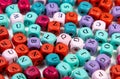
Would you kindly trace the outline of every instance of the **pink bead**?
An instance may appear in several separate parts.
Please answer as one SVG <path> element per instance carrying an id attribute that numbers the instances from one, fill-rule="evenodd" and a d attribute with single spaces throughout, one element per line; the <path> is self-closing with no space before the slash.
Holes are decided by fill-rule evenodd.
<path id="1" fill-rule="evenodd" d="M 63 77 L 65 78 L 61 78 L 64 79 L 73 79 L 69 77 Z"/>
<path id="2" fill-rule="evenodd" d="M 34 0 L 34 4 L 36 2 L 40 2 L 44 4 L 45 5 L 47 1 L 48 0 Z"/>
<path id="3" fill-rule="evenodd" d="M 92 75 L 92 79 L 109 79 L 109 78 L 106 72 L 102 70 L 99 70 L 95 71 Z"/>
<path id="4" fill-rule="evenodd" d="M 50 67 L 45 68 L 43 72 L 43 76 L 47 79 L 59 79 L 59 74 L 56 68 L 52 66 L 48 66 Z"/>
<path id="5" fill-rule="evenodd" d="M 61 33 L 57 38 L 56 44 L 57 43 L 63 43 L 67 45 L 68 46 L 71 39 L 71 36 L 65 33 Z"/>

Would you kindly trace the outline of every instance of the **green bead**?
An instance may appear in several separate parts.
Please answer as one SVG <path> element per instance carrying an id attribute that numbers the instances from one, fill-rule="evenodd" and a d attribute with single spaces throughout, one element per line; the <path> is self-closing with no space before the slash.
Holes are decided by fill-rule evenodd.
<path id="1" fill-rule="evenodd" d="M 8 17 L 12 16 L 10 15 L 14 13 L 19 13 L 20 12 L 18 6 L 15 4 L 14 4 L 7 6 L 7 8 L 5 10 L 6 14 L 7 12 Z"/>
<path id="2" fill-rule="evenodd" d="M 32 66 L 33 66 L 32 60 L 27 56 L 22 56 L 18 58 L 17 63 L 25 70 L 27 67 Z"/>
<path id="3" fill-rule="evenodd" d="M 72 70 L 69 64 L 65 62 L 63 62 L 59 63 L 56 67 L 56 68 L 58 71 L 60 75 L 60 77 L 69 76 L 71 75 Z"/>
<path id="4" fill-rule="evenodd" d="M 92 30 L 88 27 L 83 27 L 79 29 L 78 32 L 78 36 L 84 40 L 86 40 L 90 38 L 93 38 L 93 34 Z"/>
<path id="5" fill-rule="evenodd" d="M 34 2 L 36 3 L 32 4 L 31 9 L 31 11 L 35 12 L 37 15 L 41 15 L 45 13 L 45 8 L 44 4 L 43 4 L 40 2 Z"/>
<path id="6" fill-rule="evenodd" d="M 41 42 L 44 43 L 48 43 L 54 45 L 55 42 L 57 38 L 56 37 L 53 33 L 51 33 L 47 32 L 46 34 L 45 32 L 41 39 Z"/>
<path id="7" fill-rule="evenodd" d="M 39 39 L 40 35 L 41 27 L 40 26 L 36 24 L 33 24 L 29 26 L 28 31 L 28 37 L 38 37 Z"/>
<path id="8" fill-rule="evenodd" d="M 73 7 L 75 4 L 75 0 L 62 0 L 63 3 L 68 3 L 72 5 Z"/>
<path id="9" fill-rule="evenodd" d="M 0 26 L 5 26 L 7 29 L 9 26 L 9 21 L 8 17 L 4 14 L 0 14 Z"/>
<path id="10" fill-rule="evenodd" d="M 23 73 L 18 73 L 14 74 L 11 78 L 12 79 L 27 79 Z"/>
<path id="11" fill-rule="evenodd" d="M 113 34 L 112 34 L 110 42 L 110 44 L 112 44 L 115 50 L 120 44 L 120 33 L 115 33 Z"/>
<path id="12" fill-rule="evenodd" d="M 76 52 L 76 56 L 77 56 L 79 60 L 79 64 L 80 66 L 84 66 L 86 62 L 90 60 L 91 58 L 91 56 L 89 52 L 85 49 L 82 49 Z"/>
<path id="13" fill-rule="evenodd" d="M 79 66 L 79 62 L 78 57 L 74 54 L 69 54 L 67 55 L 66 55 L 63 61 L 67 63 L 71 66 L 72 69 L 77 68 Z"/>
<path id="14" fill-rule="evenodd" d="M 71 76 L 72 79 L 89 79 L 89 77 L 87 73 L 84 69 L 80 68 L 77 68 L 73 70 Z"/>
<path id="15" fill-rule="evenodd" d="M 109 56 L 110 57 L 112 57 L 113 51 L 113 46 L 109 43 L 105 43 L 103 44 L 102 45 L 100 50 L 100 54 L 105 54 Z"/>
<path id="16" fill-rule="evenodd" d="M 64 25 L 64 32 L 68 34 L 72 37 L 75 37 L 76 35 L 77 29 L 75 24 L 71 22 L 67 23 Z"/>
<path id="17" fill-rule="evenodd" d="M 30 26 L 28 25 L 34 24 L 38 16 L 36 13 L 32 12 L 29 12 L 25 15 L 24 20 L 24 25 L 26 26 Z"/>
<path id="18" fill-rule="evenodd" d="M 64 13 L 71 12 L 73 12 L 73 8 L 71 4 L 67 3 L 62 3 L 60 6 L 60 11 Z"/>
<path id="19" fill-rule="evenodd" d="M 12 28 L 13 34 L 21 32 L 22 33 L 25 35 L 25 27 L 23 23 L 21 22 L 17 22 L 18 23 L 14 23 L 12 26 Z"/>
<path id="20" fill-rule="evenodd" d="M 87 15 L 92 6 L 89 2 L 85 1 L 84 1 L 80 3 L 78 7 L 78 10 L 79 14 L 83 16 L 83 15 Z"/>
<path id="21" fill-rule="evenodd" d="M 108 33 L 106 31 L 102 30 L 98 30 L 97 32 L 96 30 L 95 37 L 94 36 L 95 40 L 97 40 L 99 44 L 100 45 L 107 42 L 108 37 Z"/>
<path id="22" fill-rule="evenodd" d="M 59 5 L 60 5 L 61 1 L 59 0 L 47 0 L 49 4 L 50 3 L 55 3 Z"/>

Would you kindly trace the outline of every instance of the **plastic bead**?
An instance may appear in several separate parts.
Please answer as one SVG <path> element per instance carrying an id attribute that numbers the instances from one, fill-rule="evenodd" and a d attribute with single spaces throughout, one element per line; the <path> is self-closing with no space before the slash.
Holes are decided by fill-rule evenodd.
<path id="1" fill-rule="evenodd" d="M 24 70 L 30 66 L 34 65 L 33 64 L 31 59 L 27 56 L 22 56 L 18 58 L 17 62 Z"/>
<path id="2" fill-rule="evenodd" d="M 4 14 L 0 14 L 0 25 L 5 27 L 8 28 L 9 26 L 9 21 L 8 17 Z"/>
<path id="3" fill-rule="evenodd" d="M 0 40 L 7 39 L 9 38 L 9 34 L 7 28 L 0 26 Z"/>
<path id="4" fill-rule="evenodd" d="M 72 37 L 75 37 L 76 35 L 77 30 L 77 26 L 73 23 L 71 22 L 69 22 L 65 24 L 64 27 L 64 33 L 68 34 Z"/>
<path id="5" fill-rule="evenodd" d="M 34 24 L 37 18 L 38 17 L 36 13 L 32 12 L 29 12 L 25 15 L 24 20 L 24 25 L 27 26 L 31 26 L 29 25 Z"/>
<path id="6" fill-rule="evenodd" d="M 80 3 L 78 7 L 78 10 L 79 14 L 83 16 L 84 15 L 88 14 L 89 11 L 92 6 L 89 2 L 85 1 L 84 1 Z"/>
<path id="7" fill-rule="evenodd" d="M 27 79 L 23 73 L 18 73 L 14 74 L 11 78 L 12 79 L 21 79 L 24 78 L 22 79 Z"/>
<path id="8" fill-rule="evenodd" d="M 89 52 L 85 49 L 82 49 L 76 52 L 76 56 L 78 57 L 79 61 L 79 65 L 82 66 L 91 59 L 91 56 Z"/>
<path id="9" fill-rule="evenodd" d="M 28 37 L 38 37 L 39 38 L 40 37 L 41 27 L 40 26 L 36 24 L 33 24 L 29 26 L 28 31 Z"/>
<path id="10" fill-rule="evenodd" d="M 34 4 L 36 2 L 40 2 L 44 4 L 44 6 L 47 2 L 47 0 L 34 0 Z"/>
<path id="11" fill-rule="evenodd" d="M 80 68 L 77 68 L 73 70 L 71 76 L 73 79 L 89 79 L 89 77 L 87 73 L 84 69 Z"/>
<path id="12" fill-rule="evenodd" d="M 0 6 L 3 11 L 4 11 L 6 7 L 12 4 L 12 0 L 0 0 Z"/>
<path id="13" fill-rule="evenodd" d="M 62 0 L 63 3 L 68 3 L 72 5 L 73 7 L 75 5 L 75 1 L 73 0 L 68 0 L 70 1 L 66 0 Z"/>
<path id="14" fill-rule="evenodd" d="M 57 3 L 55 4 L 60 5 L 60 0 L 48 0 L 48 3 Z"/>
<path id="15" fill-rule="evenodd" d="M 32 4 L 31 9 L 31 11 L 35 12 L 37 15 L 41 15 L 45 13 L 45 8 L 44 4 L 43 4 L 40 2 L 34 2 L 36 3 Z"/>
<path id="16" fill-rule="evenodd" d="M 59 64 L 60 63 L 60 59 L 58 55 L 53 53 L 54 54 L 50 54 L 46 56 L 45 60 L 47 65 L 50 66 L 55 66 Z"/>
<path id="17" fill-rule="evenodd" d="M 94 20 L 91 16 L 87 15 L 83 16 L 79 22 L 79 27 L 87 27 L 91 28 L 92 24 Z"/>
<path id="18" fill-rule="evenodd" d="M 1 73 L 0 75 L 0 79 L 5 79 L 3 75 Z"/>
<path id="19" fill-rule="evenodd" d="M 70 12 L 74 12 L 72 11 L 74 10 L 71 4 L 67 3 L 62 3 L 60 6 L 60 11 L 64 13 Z"/>

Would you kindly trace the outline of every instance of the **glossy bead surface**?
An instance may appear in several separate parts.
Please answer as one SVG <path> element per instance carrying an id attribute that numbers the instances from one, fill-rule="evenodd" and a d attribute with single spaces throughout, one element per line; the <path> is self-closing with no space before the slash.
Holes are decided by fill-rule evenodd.
<path id="1" fill-rule="evenodd" d="M 21 78 L 26 79 L 27 79 L 25 75 L 22 73 L 18 73 L 14 74 L 11 78 L 12 79 L 23 79 Z"/>
<path id="2" fill-rule="evenodd" d="M 0 25 L 5 27 L 8 28 L 9 26 L 9 21 L 8 17 L 4 14 L 0 14 Z"/>

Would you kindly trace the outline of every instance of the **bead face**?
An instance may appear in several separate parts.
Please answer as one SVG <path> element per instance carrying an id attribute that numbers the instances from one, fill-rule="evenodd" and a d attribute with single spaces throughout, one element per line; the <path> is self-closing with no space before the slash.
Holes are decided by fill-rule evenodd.
<path id="1" fill-rule="evenodd" d="M 73 8 L 71 4 L 67 3 L 62 3 L 60 6 L 60 11 L 64 13 L 71 12 L 73 12 Z"/>
<path id="2" fill-rule="evenodd" d="M 23 73 L 18 73 L 14 74 L 11 78 L 12 79 L 19 79 L 24 78 L 22 79 L 27 79 Z"/>

